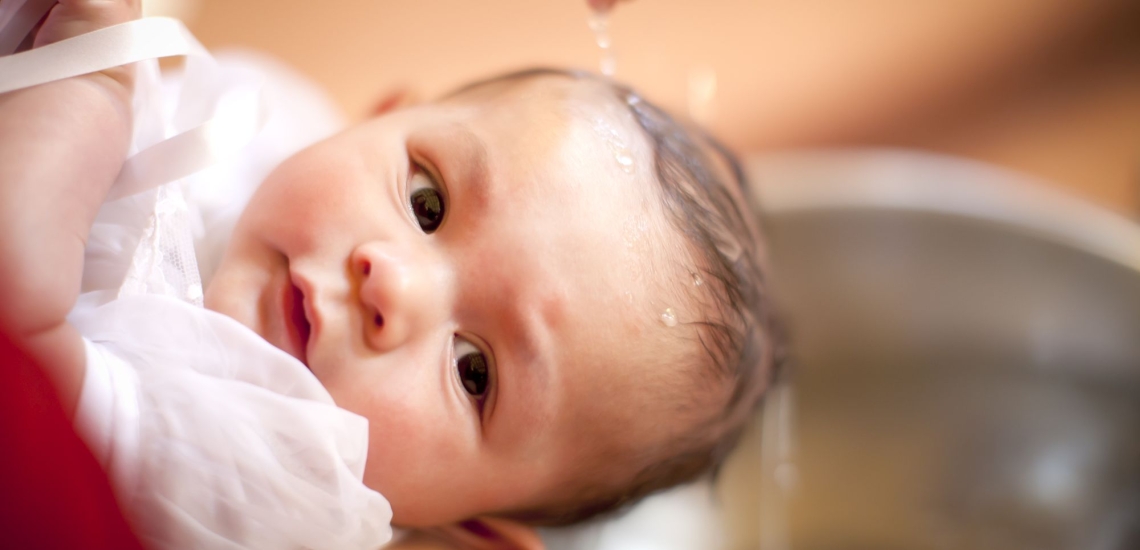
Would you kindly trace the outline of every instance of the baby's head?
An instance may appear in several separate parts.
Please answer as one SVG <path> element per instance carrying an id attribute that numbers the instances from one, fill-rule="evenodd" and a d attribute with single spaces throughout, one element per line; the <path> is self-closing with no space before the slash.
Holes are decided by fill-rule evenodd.
<path id="1" fill-rule="evenodd" d="M 238 224 L 233 240 L 206 294 L 207 306 L 240 321 L 306 363 L 340 406 L 368 418 L 370 437 L 365 482 L 389 498 L 397 525 L 434 526 L 489 515 L 539 523 L 570 523 L 628 504 L 649 493 L 697 477 L 719 466 L 763 392 L 781 352 L 766 293 L 759 234 L 742 189 L 743 176 L 735 160 L 714 141 L 672 119 L 625 87 L 586 73 L 538 70 L 475 83 L 437 102 L 376 117 L 301 152 L 280 166 L 258 190 Z"/>

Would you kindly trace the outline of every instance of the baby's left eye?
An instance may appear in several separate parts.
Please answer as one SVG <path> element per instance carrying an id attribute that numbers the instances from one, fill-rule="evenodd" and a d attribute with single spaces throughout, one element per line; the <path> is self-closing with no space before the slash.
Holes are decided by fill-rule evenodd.
<path id="1" fill-rule="evenodd" d="M 414 171 L 409 179 L 409 204 L 412 212 L 421 229 L 428 234 L 435 232 L 442 223 L 446 211 L 443 194 L 432 178 L 420 166 L 415 166 Z"/>
<path id="2" fill-rule="evenodd" d="M 465 389 L 469 394 L 475 397 L 482 397 L 486 394 L 489 383 L 489 367 L 486 355 L 471 343 L 461 337 L 455 336 L 455 350 L 456 366 L 459 378 Z"/>

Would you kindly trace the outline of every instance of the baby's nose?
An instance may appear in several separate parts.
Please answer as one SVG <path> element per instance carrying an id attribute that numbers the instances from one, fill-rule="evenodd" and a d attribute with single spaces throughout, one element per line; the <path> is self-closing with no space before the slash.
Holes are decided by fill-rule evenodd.
<path id="1" fill-rule="evenodd" d="M 352 252 L 351 263 L 360 284 L 359 292 L 364 314 L 363 324 L 365 342 L 378 351 L 385 352 L 397 348 L 424 331 L 432 329 L 446 318 L 450 292 L 449 277 L 441 262 L 428 251 L 417 251 L 382 242 L 369 242 L 359 246 Z"/>

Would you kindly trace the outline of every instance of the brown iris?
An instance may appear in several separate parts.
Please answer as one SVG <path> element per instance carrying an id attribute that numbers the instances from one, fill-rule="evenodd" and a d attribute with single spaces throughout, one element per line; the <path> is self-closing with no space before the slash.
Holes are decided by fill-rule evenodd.
<path id="1" fill-rule="evenodd" d="M 413 213 L 422 230 L 426 233 L 433 233 L 440 225 L 443 219 L 445 210 L 442 195 L 438 190 L 431 188 L 421 188 L 413 192 L 410 199 Z"/>
<path id="2" fill-rule="evenodd" d="M 485 356 L 481 353 L 476 352 L 464 355 L 458 359 L 457 364 L 460 378 L 464 387 L 469 394 L 477 397 L 483 395 L 486 391 L 488 383 L 488 370 Z"/>

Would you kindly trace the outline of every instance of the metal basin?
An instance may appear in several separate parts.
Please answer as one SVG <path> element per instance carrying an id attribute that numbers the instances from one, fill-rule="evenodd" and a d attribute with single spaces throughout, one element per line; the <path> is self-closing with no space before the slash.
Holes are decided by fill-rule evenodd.
<path id="1" fill-rule="evenodd" d="M 1129 221 L 992 168 L 941 157 L 889 151 L 857 151 L 760 158 L 749 166 L 762 191 L 778 292 L 790 317 L 798 363 L 764 407 L 760 534 L 762 549 L 1009 549 L 1140 549 L 1140 228 Z"/>

